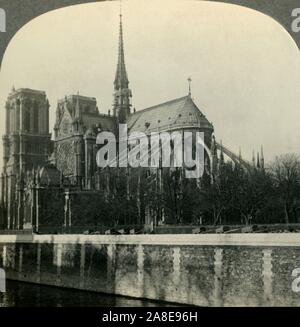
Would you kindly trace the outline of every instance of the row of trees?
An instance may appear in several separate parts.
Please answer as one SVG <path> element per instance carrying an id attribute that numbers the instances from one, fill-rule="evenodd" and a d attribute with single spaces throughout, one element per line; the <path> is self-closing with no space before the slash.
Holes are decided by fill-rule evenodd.
<path id="1" fill-rule="evenodd" d="M 116 225 L 127 225 L 142 224 L 148 219 L 153 219 L 156 223 L 175 224 L 207 224 L 211 225 L 228 224 L 254 224 L 295 223 L 300 222 L 300 157 L 295 154 L 286 154 L 278 157 L 265 168 L 257 167 L 247 169 L 229 162 L 220 163 L 215 175 L 204 175 L 201 181 L 193 179 L 185 179 L 181 169 L 157 171 L 151 172 L 144 170 L 133 169 L 129 171 L 125 169 L 117 174 L 111 173 L 109 192 L 103 207 L 103 213 L 107 221 Z"/>
<path id="2" fill-rule="evenodd" d="M 256 168 L 246 169 L 238 165 L 234 165 L 230 162 L 221 164 L 216 175 L 211 178 L 211 176 L 205 176 L 202 181 L 200 188 L 195 182 L 192 186 L 190 181 L 183 181 L 185 185 L 181 204 L 183 213 L 179 219 L 179 223 L 222 224 L 237 224 L 294 223 L 300 222 L 300 157 L 295 154 L 287 154 L 278 157 L 265 168 Z"/>
<path id="3" fill-rule="evenodd" d="M 300 222 L 300 157 L 295 154 L 287 154 L 278 157 L 265 168 L 255 168 L 247 169 L 229 162 L 220 164 L 216 174 L 213 176 L 205 175 L 199 185 L 198 181 L 181 178 L 181 171 L 175 171 L 164 176 L 164 185 L 162 194 L 160 198 L 161 205 L 164 209 L 165 223 L 196 224 L 242 224 L 295 223 Z M 155 198 L 153 193 L 149 200 Z"/>

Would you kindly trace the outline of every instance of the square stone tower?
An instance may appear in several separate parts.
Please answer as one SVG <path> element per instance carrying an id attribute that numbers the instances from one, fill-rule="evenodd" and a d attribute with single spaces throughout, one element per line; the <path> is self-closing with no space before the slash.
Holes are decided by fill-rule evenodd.
<path id="1" fill-rule="evenodd" d="M 49 133 L 49 104 L 45 92 L 29 89 L 20 89 L 16 90 L 13 88 L 7 99 L 5 110 L 6 110 L 6 130 L 3 136 L 3 171 L 1 177 L 1 211 L 2 221 L 1 225 L 9 229 L 17 228 L 15 219 L 17 210 L 17 186 L 20 175 L 36 169 L 40 166 L 44 165 L 48 160 L 51 152 L 51 136 Z"/>
<path id="2" fill-rule="evenodd" d="M 17 175 L 21 170 L 26 171 L 42 165 L 47 161 L 51 150 L 51 136 L 49 133 L 49 104 L 45 92 L 28 89 L 22 89 L 14 90 L 9 95 L 6 104 L 6 132 L 3 138 L 3 143 L 4 161 L 3 163 L 4 173 Z"/>

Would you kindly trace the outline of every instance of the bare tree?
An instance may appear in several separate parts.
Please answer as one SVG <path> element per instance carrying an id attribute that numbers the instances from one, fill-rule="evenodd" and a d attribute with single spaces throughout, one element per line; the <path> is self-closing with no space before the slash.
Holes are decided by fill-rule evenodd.
<path id="1" fill-rule="evenodd" d="M 286 154 L 275 158 L 273 162 L 270 166 L 270 170 L 272 174 L 274 180 L 275 186 L 280 202 L 282 203 L 285 217 L 285 222 L 290 223 L 292 217 L 296 218 L 295 215 L 296 210 L 299 205 L 300 185 L 300 156 L 295 154 Z"/>
<path id="2" fill-rule="evenodd" d="M 232 175 L 232 165 L 229 163 L 224 163 L 220 167 L 215 177 L 214 175 L 213 181 L 209 178 L 205 178 L 203 181 L 203 187 L 201 191 L 201 199 L 203 210 L 210 212 L 212 216 L 214 225 L 221 223 L 221 217 L 226 211 L 229 208 L 231 200 L 230 186 L 232 183 L 231 179 Z"/>
<path id="3" fill-rule="evenodd" d="M 265 170 L 261 169 L 254 168 L 248 171 L 247 171 L 240 167 L 237 167 L 234 172 L 234 177 L 231 184 L 231 202 L 232 208 L 237 209 L 241 216 L 243 222 L 247 225 L 257 216 L 257 213 L 263 209 L 267 202 L 271 192 L 272 192 L 272 186 L 271 179 L 269 175 Z"/>

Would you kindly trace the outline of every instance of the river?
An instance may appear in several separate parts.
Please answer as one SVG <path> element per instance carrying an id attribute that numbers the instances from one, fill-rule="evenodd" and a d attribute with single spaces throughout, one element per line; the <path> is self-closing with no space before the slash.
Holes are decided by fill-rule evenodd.
<path id="1" fill-rule="evenodd" d="M 145 300 L 141 300 L 118 296 L 102 294 L 94 292 L 83 291 L 33 284 L 8 280 L 6 286 L 6 293 L 0 293 L 0 307 L 148 307 L 167 306 L 166 303 L 157 302 Z"/>

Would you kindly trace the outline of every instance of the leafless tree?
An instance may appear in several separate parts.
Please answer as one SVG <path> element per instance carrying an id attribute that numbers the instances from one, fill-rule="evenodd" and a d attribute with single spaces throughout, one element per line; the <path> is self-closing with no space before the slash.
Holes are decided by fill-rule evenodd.
<path id="1" fill-rule="evenodd" d="M 271 163 L 270 167 L 270 171 L 272 175 L 275 185 L 279 199 L 282 203 L 285 217 L 285 222 L 290 223 L 293 216 L 295 219 L 295 212 L 299 206 L 300 186 L 300 156 L 296 154 L 286 154 L 275 158 L 275 160 Z"/>

